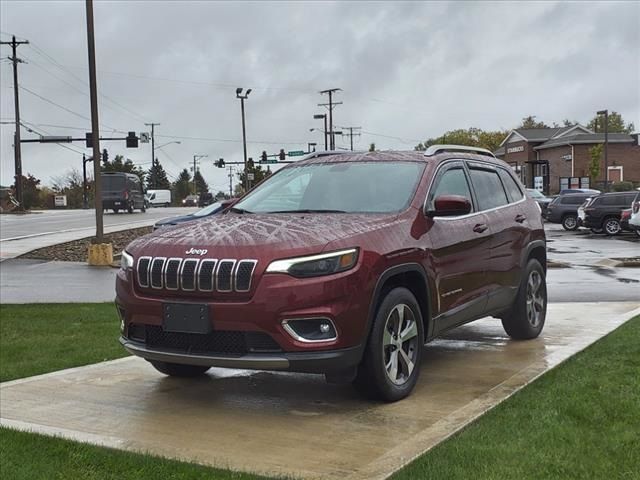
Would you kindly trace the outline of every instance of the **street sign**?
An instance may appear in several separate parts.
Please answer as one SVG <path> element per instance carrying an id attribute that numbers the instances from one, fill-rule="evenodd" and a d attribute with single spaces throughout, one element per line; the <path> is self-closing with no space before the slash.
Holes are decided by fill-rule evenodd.
<path id="1" fill-rule="evenodd" d="M 247 173 L 247 176 L 248 180 L 253 181 L 255 178 L 255 174 L 253 173 Z"/>
<path id="2" fill-rule="evenodd" d="M 298 156 L 302 156 L 306 153 L 304 151 L 300 150 L 296 151 L 289 151 L 288 154 L 289 157 Z"/>
<path id="3" fill-rule="evenodd" d="M 150 134 L 147 132 L 141 132 L 140 135 L 140 143 L 149 143 L 150 141 Z"/>
<path id="4" fill-rule="evenodd" d="M 272 159 L 267 159 L 266 164 L 276 164 L 278 163 L 278 159 L 276 158 L 270 158 Z"/>

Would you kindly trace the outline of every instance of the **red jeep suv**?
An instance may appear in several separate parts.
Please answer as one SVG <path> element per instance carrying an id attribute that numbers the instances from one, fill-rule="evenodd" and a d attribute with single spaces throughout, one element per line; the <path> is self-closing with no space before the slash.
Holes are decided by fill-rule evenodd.
<path id="1" fill-rule="evenodd" d="M 540 210 L 535 201 L 527 197 L 511 169 L 486 150 L 449 145 L 431 146 L 424 152 L 318 152 L 272 175 L 221 215 L 180 227 L 163 229 L 132 242 L 122 254 L 122 267 L 116 278 L 116 300 L 122 328 L 121 344 L 130 352 L 148 360 L 162 374 L 195 377 L 214 367 L 280 370 L 325 374 L 329 382 L 350 381 L 364 394 L 391 402 L 409 395 L 418 378 L 423 345 L 449 329 L 488 315 L 500 318 L 509 337 L 527 340 L 539 336 L 546 318 L 546 250 Z"/>

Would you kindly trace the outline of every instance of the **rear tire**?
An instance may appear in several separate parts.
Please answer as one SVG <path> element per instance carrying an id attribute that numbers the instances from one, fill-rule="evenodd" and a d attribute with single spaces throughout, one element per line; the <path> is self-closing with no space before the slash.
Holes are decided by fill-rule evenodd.
<path id="1" fill-rule="evenodd" d="M 149 361 L 155 369 L 164 374 L 170 376 L 189 378 L 200 376 L 204 374 L 212 367 L 206 366 L 179 364 L 159 361 Z"/>
<path id="2" fill-rule="evenodd" d="M 546 317 L 547 301 L 546 276 L 542 266 L 537 259 L 530 259 L 524 271 L 516 298 L 511 308 L 502 319 L 502 324 L 507 334 L 512 338 L 521 340 L 537 338 L 542 331 Z"/>
<path id="3" fill-rule="evenodd" d="M 607 236 L 614 236 L 619 234 L 622 230 L 621 225 L 619 219 L 613 217 L 609 217 L 604 220 L 603 225 L 603 229 Z"/>
<path id="4" fill-rule="evenodd" d="M 562 219 L 562 226 L 565 230 L 569 231 L 573 231 L 578 229 L 578 220 L 576 215 L 569 214 L 569 215 L 564 216 Z"/>
<path id="5" fill-rule="evenodd" d="M 406 397 L 411 393 L 418 379 L 424 342 L 423 321 L 419 305 L 410 290 L 400 287 L 389 291 L 384 297 L 377 310 L 362 361 L 353 384 L 357 391 L 370 398 L 393 402 Z"/>

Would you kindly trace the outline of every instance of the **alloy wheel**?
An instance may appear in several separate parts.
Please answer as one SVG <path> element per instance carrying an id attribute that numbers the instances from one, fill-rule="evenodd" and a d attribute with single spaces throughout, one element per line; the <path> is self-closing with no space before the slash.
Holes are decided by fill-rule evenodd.
<path id="1" fill-rule="evenodd" d="M 572 230 L 576 228 L 577 224 L 577 218 L 574 216 L 567 216 L 563 221 L 563 226 L 568 230 Z"/>
<path id="2" fill-rule="evenodd" d="M 533 327 L 537 327 L 541 320 L 545 305 L 545 298 L 544 289 L 542 288 L 543 282 L 542 276 L 539 272 L 534 270 L 530 273 L 527 284 L 527 295 L 526 306 L 527 318 L 529 322 Z"/>
<path id="3" fill-rule="evenodd" d="M 420 346 L 418 344 L 418 328 L 415 314 L 407 304 L 398 304 L 391 311 L 386 319 L 383 336 L 382 348 L 386 374 L 390 381 L 397 385 L 402 385 L 407 382 L 416 366 L 417 350 Z"/>
<path id="4" fill-rule="evenodd" d="M 621 227 L 619 221 L 615 219 L 608 219 L 605 223 L 604 228 L 607 234 L 611 235 L 615 235 L 619 233 L 621 229 Z"/>

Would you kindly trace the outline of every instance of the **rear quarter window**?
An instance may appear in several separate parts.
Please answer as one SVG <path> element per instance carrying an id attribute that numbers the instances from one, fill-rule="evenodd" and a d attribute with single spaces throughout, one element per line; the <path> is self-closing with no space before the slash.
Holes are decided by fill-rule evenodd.
<path id="1" fill-rule="evenodd" d="M 503 169 L 499 169 L 498 172 L 510 201 L 511 202 L 517 202 L 523 198 L 523 193 L 520 187 L 515 180 L 511 174 L 507 171 Z"/>

